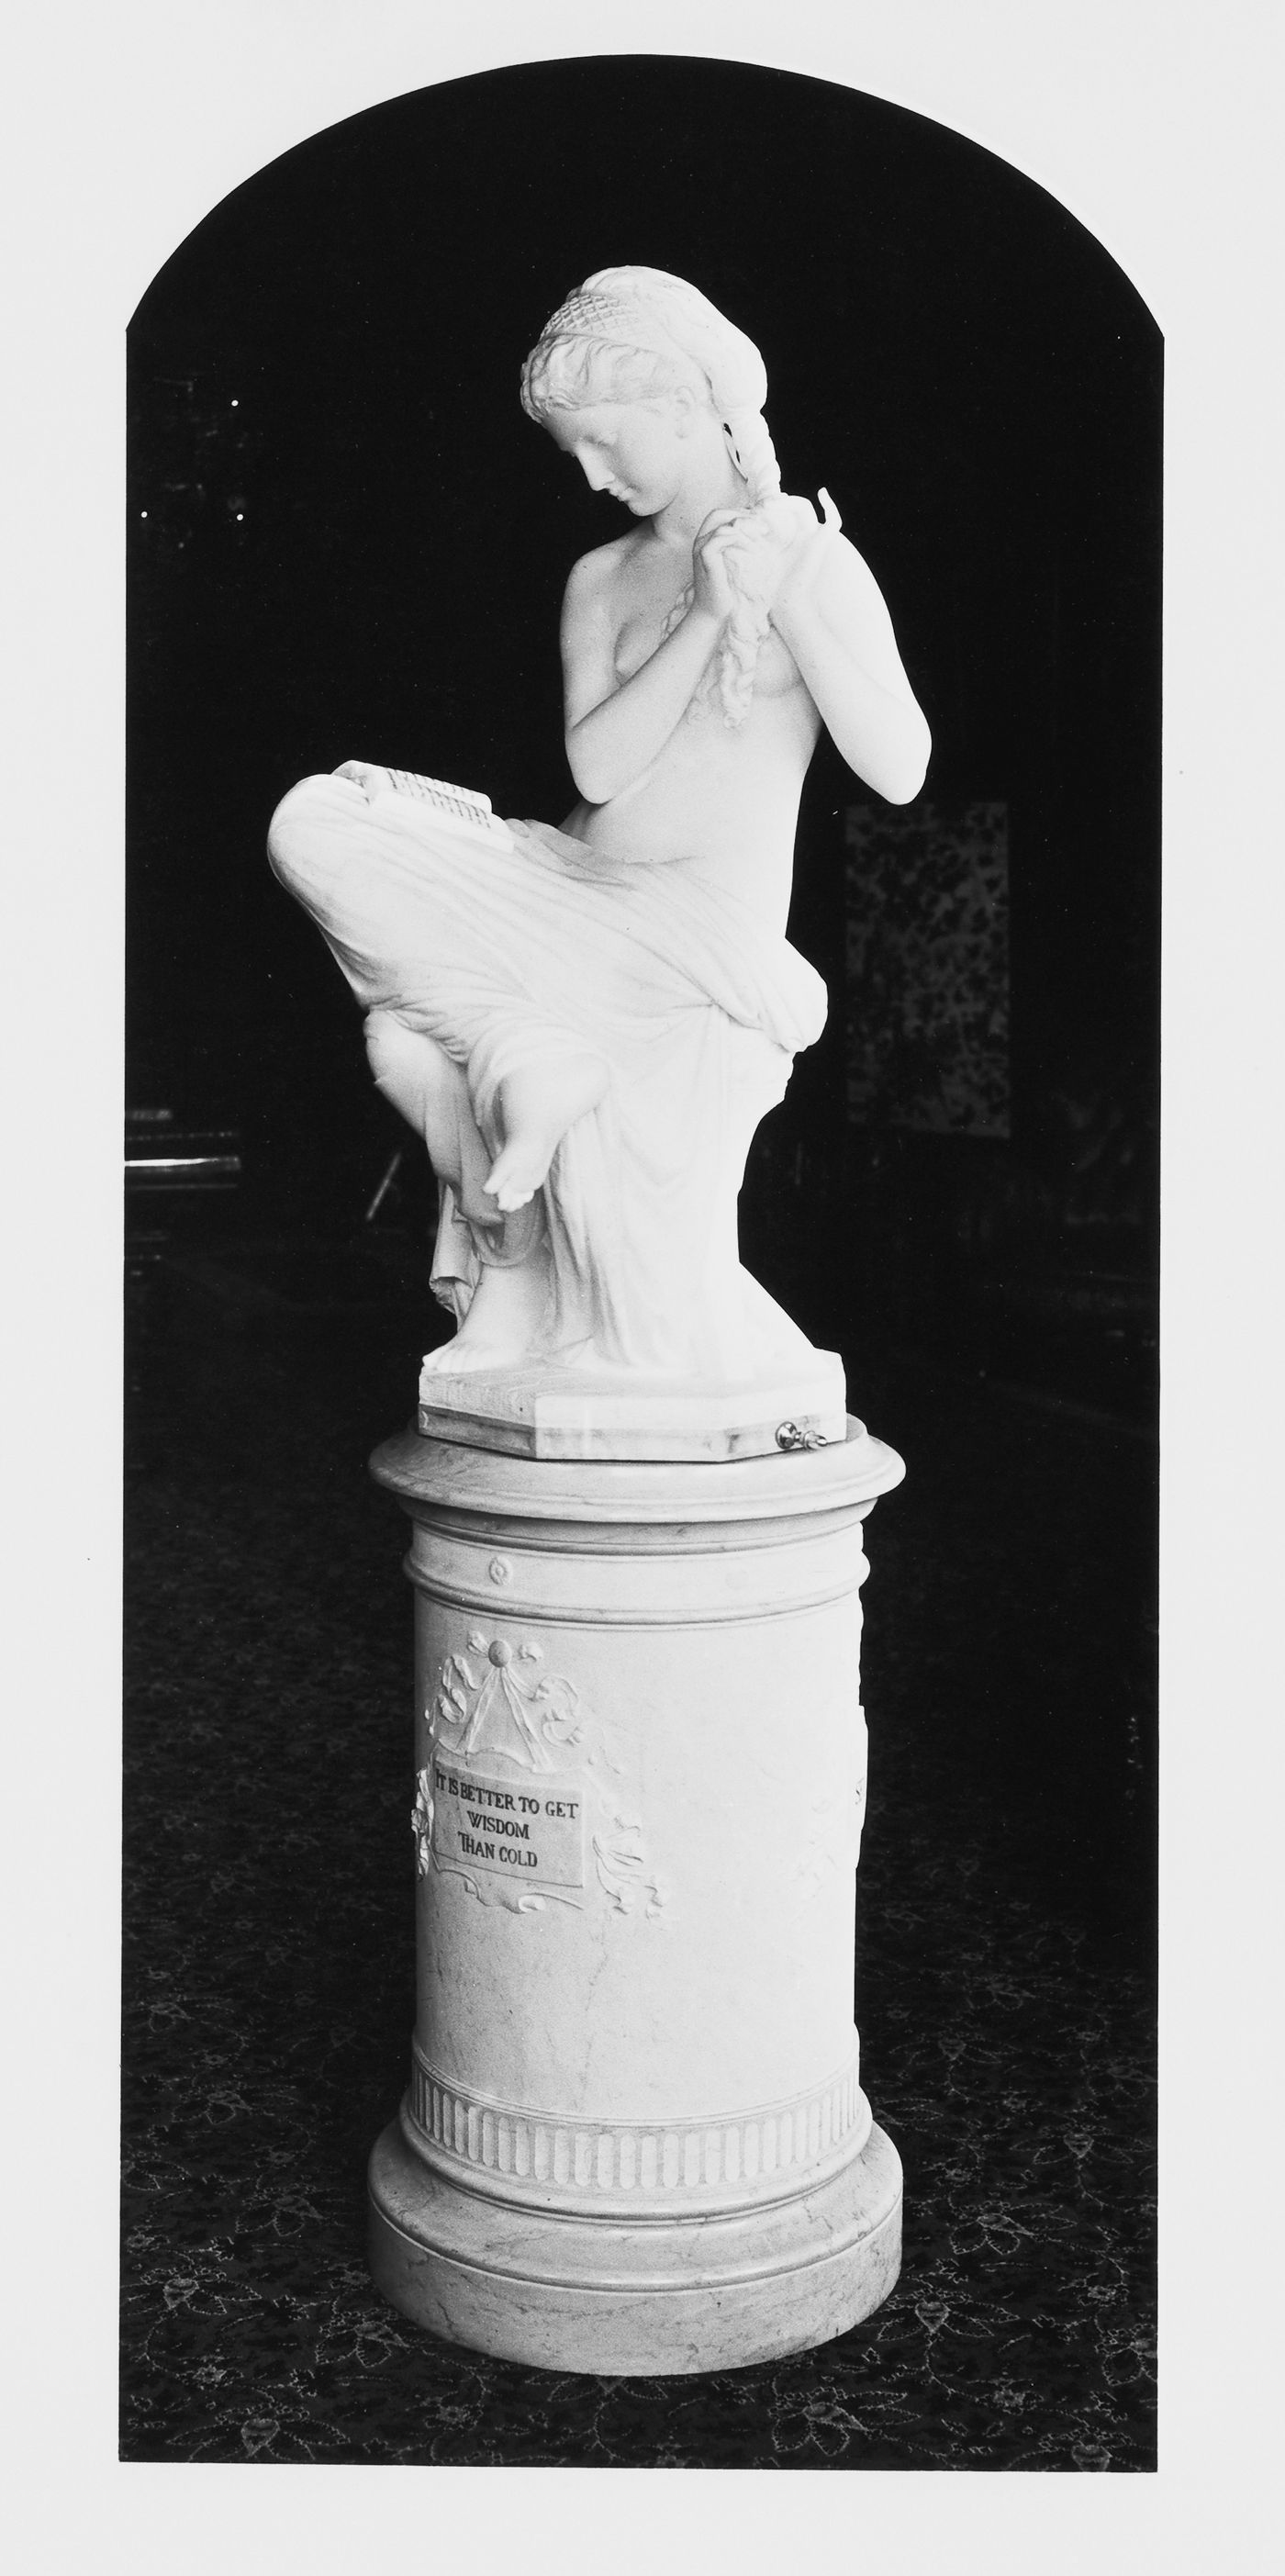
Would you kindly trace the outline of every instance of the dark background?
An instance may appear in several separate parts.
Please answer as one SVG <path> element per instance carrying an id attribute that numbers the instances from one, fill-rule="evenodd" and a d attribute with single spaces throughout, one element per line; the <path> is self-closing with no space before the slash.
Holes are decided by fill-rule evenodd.
<path id="1" fill-rule="evenodd" d="M 616 58 L 500 71 L 379 106 L 286 155 L 219 206 L 158 275 L 132 325 L 130 1098 L 238 1126 L 254 1173 L 317 1210 L 358 1194 L 395 1128 L 366 1085 L 356 1014 L 332 960 L 266 870 L 263 835 L 275 801 L 297 776 L 359 753 L 483 786 L 498 808 L 560 820 L 574 798 L 561 747 L 556 615 L 570 561 L 621 523 L 517 407 L 518 368 L 548 312 L 589 267 L 635 258 L 691 276 L 761 343 L 786 489 L 829 487 L 888 596 L 908 668 L 935 735 L 926 799 L 1002 798 L 1010 808 L 1013 1159 L 1054 1197 L 1068 1186 L 1086 1119 L 1124 1116 L 1148 1200 L 1157 1028 L 1160 337 L 1136 293 L 1083 227 L 1010 167 L 922 118 L 830 85 L 731 64 Z M 808 782 L 792 932 L 839 995 L 843 973 L 842 806 L 854 784 L 826 745 Z M 762 1144 L 783 1165 L 841 1149 L 842 1086 L 839 1009 Z M 956 1200 L 949 1149 L 884 1139 L 907 1188 Z M 824 1284 L 808 1263 L 819 1337 L 841 1342 L 857 1280 L 846 1262 Z M 778 1231 L 751 1186 L 746 1205 L 750 1266 Z M 971 1139 L 953 1160 L 969 1175 L 988 1160 Z M 897 1232 L 882 1194 L 870 1223 Z"/>
<path id="2" fill-rule="evenodd" d="M 842 88 L 733 64 L 618 57 L 499 71 L 380 106 L 288 153 L 217 208 L 158 275 L 131 324 L 129 1531 L 126 1734 L 124 2455 L 136 2458 L 1137 2470 L 1151 2465 L 1157 955 L 1161 344 L 1153 321 L 1100 246 L 1038 187 L 944 128 Z M 374 1218 L 370 1202 L 405 1131 L 368 1082 L 358 1012 L 322 941 L 266 868 L 267 819 L 296 776 L 362 754 L 481 786 L 502 812 L 566 813 L 555 623 L 570 561 L 621 523 L 518 408 L 518 369 L 549 311 L 593 267 L 637 260 L 688 275 L 760 343 L 786 489 L 829 488 L 882 586 L 936 743 L 924 803 L 1005 802 L 1011 863 L 1011 1138 L 852 1126 L 844 1113 L 844 805 L 861 792 L 823 745 L 805 790 L 791 934 L 830 983 L 831 1024 L 755 1142 L 742 1203 L 744 1257 L 817 1342 L 844 1354 L 852 1405 L 908 1458 L 907 1484 L 874 1514 L 862 1684 L 873 1730 L 870 1811 L 859 1883 L 859 2011 L 866 2087 L 907 2168 L 905 2271 L 879 2315 L 821 2352 L 700 2382 L 559 2381 L 435 2346 L 379 2301 L 363 2271 L 363 2157 L 401 2094 L 413 2003 L 409 1617 L 390 1507 L 363 1482 L 362 1454 L 406 1417 L 424 1343 L 446 1328 L 425 1287 L 433 1202 L 425 1161 L 408 1152 Z M 204 1181 L 162 1168 L 184 1143 L 208 1165 Z"/>

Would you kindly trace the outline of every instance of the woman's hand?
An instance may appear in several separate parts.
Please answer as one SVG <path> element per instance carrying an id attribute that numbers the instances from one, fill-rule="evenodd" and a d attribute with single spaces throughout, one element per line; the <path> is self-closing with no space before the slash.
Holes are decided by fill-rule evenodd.
<path id="1" fill-rule="evenodd" d="M 733 612 L 735 596 L 727 565 L 728 548 L 735 548 L 735 534 L 746 514 L 730 509 L 721 509 L 710 513 L 698 529 L 693 546 L 693 579 L 694 605 L 699 612 L 723 622 Z"/>
<path id="2" fill-rule="evenodd" d="M 748 510 L 711 512 L 698 533 L 694 549 L 696 603 L 722 618 L 731 613 L 736 591 L 768 613 L 783 593 L 809 581 L 840 522 L 826 494 L 827 516 L 819 521 L 811 504 L 802 498 L 782 495 Z"/>
<path id="3" fill-rule="evenodd" d="M 769 605 L 774 609 L 794 604 L 808 591 L 839 536 L 842 524 L 839 513 L 824 487 L 819 494 L 823 515 L 819 520 L 810 501 L 788 495 L 767 505 L 766 514 L 772 521 L 781 556 Z"/>

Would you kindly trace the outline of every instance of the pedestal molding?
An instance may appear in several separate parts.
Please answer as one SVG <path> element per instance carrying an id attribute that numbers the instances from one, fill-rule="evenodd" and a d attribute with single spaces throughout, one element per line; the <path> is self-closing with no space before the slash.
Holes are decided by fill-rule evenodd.
<path id="1" fill-rule="evenodd" d="M 660 2215 L 754 2208 L 815 2188 L 864 2146 L 871 2130 L 871 2110 L 859 2083 L 859 2052 L 831 2078 L 785 2102 L 734 2112 L 671 2120 L 580 2120 L 492 2101 L 443 2080 L 413 2043 L 412 2083 L 403 2108 L 408 2137 L 420 2156 L 456 2180 L 511 2202 L 560 2205 L 571 2212 L 627 2210 L 637 2218 L 650 2206 Z"/>
<path id="2" fill-rule="evenodd" d="M 723 1609 L 707 1604 L 693 1609 L 664 1605 L 649 1615 L 637 1606 L 614 1612 L 598 1603 L 568 1600 L 548 1607 L 525 1595 L 507 1596 L 502 1607 L 509 1618 L 527 1624 L 563 1626 L 592 1622 L 594 1626 L 616 1630 L 687 1630 L 780 1623 L 846 1598 L 853 1589 L 852 1577 L 774 1606 L 752 1607 L 736 1600 Z M 418 1592 L 448 1608 L 494 1614 L 497 1608 L 495 1591 L 433 1582 L 408 1552 L 401 1569 Z"/>
<path id="3" fill-rule="evenodd" d="M 674 1511 L 674 1468 L 657 1461 L 544 1461 L 471 1449 L 410 1430 L 383 1442 L 370 1458 L 371 1473 L 413 1513 L 419 1500 L 437 1514 L 495 1515 L 528 1523 L 578 1524 L 583 1528 L 628 1524 L 642 1532 L 648 1523 L 685 1527 L 723 1523 L 744 1530 L 756 1521 L 805 1517 L 874 1500 L 901 1482 L 905 1465 L 896 1454 L 851 1417 L 847 1440 L 790 1455 L 690 1464 L 681 1469 L 684 1492 L 682 1511 Z"/>
<path id="4" fill-rule="evenodd" d="M 402 2122 L 392 2123 L 375 2145 L 370 2166 L 370 2258 L 376 2284 L 405 2315 L 451 2342 L 544 2369 L 636 2375 L 686 2374 L 771 2360 L 846 2332 L 887 2298 L 901 2266 L 901 2171 L 895 2148 L 876 2124 L 862 2149 L 830 2179 L 786 2202 L 724 2215 L 635 2213 L 603 2223 L 596 2213 L 507 2207 L 424 2165 Z"/>
<path id="5" fill-rule="evenodd" d="M 694 1522 L 628 1514 L 576 1524 L 489 1502 L 470 1508 L 439 1505 L 426 1496 L 404 1493 L 399 1496 L 416 1527 L 471 1549 L 500 1548 L 516 1554 L 547 1554 L 611 1562 L 638 1557 L 716 1558 L 731 1544 L 744 1551 L 773 1549 L 801 1538 L 802 1512 L 762 1514 L 743 1520 L 726 1510 L 722 1517 L 703 1516 Z M 822 1504 L 806 1516 L 807 1537 L 828 1537 L 866 1520 L 878 1496 L 858 1497 Z"/>

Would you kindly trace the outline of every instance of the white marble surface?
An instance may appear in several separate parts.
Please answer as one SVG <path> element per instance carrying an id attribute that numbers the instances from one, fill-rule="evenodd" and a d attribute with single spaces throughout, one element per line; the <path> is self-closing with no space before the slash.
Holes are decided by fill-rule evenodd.
<path id="1" fill-rule="evenodd" d="M 412 1511 L 417 1647 L 418 2004 L 410 2094 L 371 2168 L 374 2274 L 411 2314 L 464 2342 L 568 2368 L 695 2369 L 797 2348 L 864 2315 L 896 2274 L 900 2199 L 895 2154 L 871 2127 L 852 2022 L 853 1879 L 864 1807 L 865 1729 L 859 1699 L 861 1520 L 901 1465 L 846 1417 L 843 1375 L 740 1264 L 736 1201 L 752 1136 L 826 1018 L 822 979 L 785 939 L 801 786 L 823 725 L 860 778 L 895 802 L 922 785 L 929 743 L 878 588 L 832 507 L 786 495 L 764 414 L 767 374 L 756 346 L 694 288 L 662 271 L 600 270 L 551 318 L 522 371 L 523 406 L 627 520 L 571 569 L 561 613 L 565 749 L 578 800 L 560 829 L 515 818 L 497 836 L 365 760 L 299 783 L 272 820 L 273 867 L 314 917 L 363 1007 L 373 1076 L 425 1143 L 440 1185 L 432 1285 L 458 1328 L 423 1364 L 417 1438 L 387 1445 L 376 1470 Z"/>
<path id="2" fill-rule="evenodd" d="M 702 1389 L 683 1379 L 666 1379 L 628 1370 L 588 1372 L 532 1365 L 495 1373 L 425 1368 L 420 1379 L 418 1421 L 422 1433 L 467 1444 L 546 1459 L 604 1458 L 698 1462 L 741 1458 L 844 1441 L 847 1421 L 844 1371 L 839 1355 L 815 1350 L 778 1375 Z"/>
<path id="3" fill-rule="evenodd" d="M 891 2141 L 874 2127 L 862 2152 L 828 2181 L 770 2209 L 691 2221 L 564 2222 L 555 2230 L 527 2211 L 451 2188 L 394 2123 L 379 2141 L 371 2161 L 373 2275 L 395 2306 L 447 2341 L 548 2369 L 625 2376 L 681 2375 L 749 2365 L 833 2340 L 875 2309 L 896 2284 L 901 2256 L 901 2167 Z"/>
<path id="4" fill-rule="evenodd" d="M 872 2129 L 852 2020 L 853 1887 L 865 1794 L 865 1733 L 859 1690 L 863 1518 L 902 1471 L 894 1455 L 855 1424 L 837 1447 L 699 1466 L 514 1458 L 410 1435 L 376 1453 L 375 1471 L 411 1511 L 417 1638 L 418 2007 L 408 2102 L 372 2167 L 376 2278 L 421 2321 L 487 2349 L 570 2368 L 682 2369 L 791 2349 L 855 2322 L 895 2276 L 895 2157 Z M 708 2344 L 692 2320 L 718 2319 Z"/>
<path id="5" fill-rule="evenodd" d="M 397 791 L 402 773 L 362 759 L 297 784 L 275 813 L 268 843 L 274 870 L 316 921 L 364 1009 L 373 1076 L 427 1147 L 441 1190 L 432 1284 L 458 1329 L 425 1370 L 489 1381 L 531 1367 L 665 1377 L 700 1397 L 726 1390 L 734 1434 L 746 1386 L 771 1394 L 814 1372 L 820 1355 L 739 1262 L 736 1203 L 751 1138 L 827 1015 L 823 981 L 785 938 L 801 786 L 823 725 L 858 776 L 893 802 L 916 795 L 929 743 L 877 586 L 833 509 L 785 494 L 764 411 L 767 373 L 752 340 L 682 279 L 637 267 L 597 272 L 547 324 L 522 373 L 524 408 L 626 520 L 570 569 L 560 625 L 567 759 L 578 799 L 559 827 L 513 817 L 501 835 L 467 829 L 424 797 Z"/>

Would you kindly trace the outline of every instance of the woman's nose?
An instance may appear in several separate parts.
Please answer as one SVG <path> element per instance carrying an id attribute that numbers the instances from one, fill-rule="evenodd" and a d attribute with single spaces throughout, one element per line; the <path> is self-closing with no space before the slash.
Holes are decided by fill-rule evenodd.
<path id="1" fill-rule="evenodd" d="M 604 459 L 591 450 L 579 450 L 578 459 L 591 490 L 605 489 L 611 479 L 610 470 Z"/>

